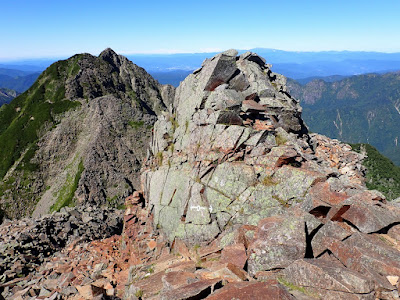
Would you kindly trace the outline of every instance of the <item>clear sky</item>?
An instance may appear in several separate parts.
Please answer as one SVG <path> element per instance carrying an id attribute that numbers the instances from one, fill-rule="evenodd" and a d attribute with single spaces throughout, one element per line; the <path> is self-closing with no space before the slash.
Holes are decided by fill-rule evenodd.
<path id="1" fill-rule="evenodd" d="M 104 1 L 100 0 L 0 0 L 0 61 L 19 58 L 62 57 L 70 56 L 76 53 L 88 52 L 96 55 L 109 46 L 120 54 L 149 53 L 207 52 L 232 48 L 247 49 L 258 47 L 297 51 L 354 50 L 392 52 L 400 52 L 400 0 L 306 0 L 256 1 L 216 0 L 186 1 L 166 0 L 161 1 L 141 0 Z"/>

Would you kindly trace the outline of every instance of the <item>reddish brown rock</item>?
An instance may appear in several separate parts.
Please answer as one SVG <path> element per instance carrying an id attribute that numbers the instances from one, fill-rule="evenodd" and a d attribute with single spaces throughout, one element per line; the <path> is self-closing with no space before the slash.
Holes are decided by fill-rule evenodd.
<path id="1" fill-rule="evenodd" d="M 194 273 L 182 271 L 172 271 L 167 273 L 162 277 L 163 289 L 165 291 L 179 288 L 185 285 L 187 285 L 200 280 L 199 279 Z"/>
<path id="2" fill-rule="evenodd" d="M 271 122 L 267 121 L 263 121 L 257 120 L 254 123 L 253 128 L 254 130 L 259 131 L 266 130 L 270 131 L 274 129 L 274 126 L 269 123 Z"/>
<path id="3" fill-rule="evenodd" d="M 316 257 L 326 250 L 329 249 L 329 245 L 334 241 L 340 241 L 348 237 L 356 231 L 355 229 L 345 223 L 328 221 L 314 236 L 311 243 L 313 252 L 313 256 Z"/>
<path id="4" fill-rule="evenodd" d="M 189 258 L 190 256 L 189 250 L 188 249 L 186 245 L 183 241 L 179 239 L 175 239 L 171 247 L 171 249 L 175 254 L 185 256 L 183 257 Z"/>
<path id="5" fill-rule="evenodd" d="M 400 209 L 377 202 L 374 204 L 368 203 L 368 197 L 359 201 L 352 201 L 349 198 L 348 202 L 349 208 L 340 216 L 344 219 L 350 222 L 355 226 L 362 232 L 367 233 L 377 232 L 390 225 L 396 223 L 400 223 Z"/>
<path id="6" fill-rule="evenodd" d="M 161 293 L 161 300 L 173 300 L 194 299 L 202 299 L 206 297 L 213 292 L 215 288 L 221 286 L 221 281 L 217 279 L 212 280 L 203 280 L 183 286 L 177 289 L 172 290 Z"/>
<path id="7" fill-rule="evenodd" d="M 228 263 L 224 263 L 214 262 L 203 267 L 206 269 L 201 269 L 195 272 L 204 279 L 221 279 L 227 282 L 238 282 L 243 281 L 249 279 L 249 277 L 245 271 L 239 268 L 235 265 Z"/>
<path id="8" fill-rule="evenodd" d="M 245 265 L 247 260 L 247 256 L 245 248 L 243 244 L 235 244 L 227 246 L 222 250 L 221 255 L 220 263 L 224 263 L 224 262 L 233 264 L 242 269 L 243 269 Z"/>
<path id="9" fill-rule="evenodd" d="M 314 292 L 316 292 L 325 299 L 331 299 L 335 298 L 331 294 L 338 296 L 336 292 L 343 293 L 349 297 L 348 299 L 360 299 L 359 296 L 370 294 L 372 297 L 374 292 L 374 282 L 369 278 L 359 273 L 336 264 L 334 265 L 328 261 L 313 259 L 301 259 L 293 263 L 282 272 L 286 281 L 294 285 L 306 288 L 312 287 Z M 338 299 L 345 299 L 343 296 Z M 350 296 L 355 293 L 354 297 Z"/>
<path id="10" fill-rule="evenodd" d="M 130 287 L 131 290 L 138 291 L 141 293 L 143 298 L 146 299 L 158 294 L 159 294 L 163 287 L 163 283 L 162 279 L 165 274 L 165 272 L 160 272 L 149 276 L 148 277 L 133 283 Z"/>
<path id="11" fill-rule="evenodd" d="M 236 299 L 239 300 L 253 300 L 257 299 L 272 300 L 293 300 L 295 299 L 288 291 L 285 287 L 280 284 L 275 280 L 268 280 L 265 282 L 244 282 L 230 283 L 225 286 L 206 298 L 208 300 Z"/>
<path id="12" fill-rule="evenodd" d="M 152 250 L 157 246 L 157 242 L 154 240 L 150 240 L 147 244 L 150 250 Z"/>
<path id="13" fill-rule="evenodd" d="M 83 286 L 76 286 L 76 287 L 78 291 L 81 296 L 82 297 L 89 300 L 94 298 L 95 297 L 104 293 L 104 290 L 95 286 L 91 285 L 85 285 Z"/>
<path id="14" fill-rule="evenodd" d="M 331 207 L 337 206 L 341 204 L 345 200 L 350 197 L 346 194 L 337 192 L 331 190 L 331 185 L 327 182 L 318 182 L 311 187 L 309 192 L 310 196 L 309 200 L 305 201 L 302 205 L 303 208 L 311 213 L 317 217 L 325 218 L 327 215 Z"/>

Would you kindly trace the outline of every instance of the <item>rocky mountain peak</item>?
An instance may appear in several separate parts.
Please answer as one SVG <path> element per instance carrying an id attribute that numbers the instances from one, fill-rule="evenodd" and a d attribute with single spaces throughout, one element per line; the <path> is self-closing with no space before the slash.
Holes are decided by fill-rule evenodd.
<path id="1" fill-rule="evenodd" d="M 105 49 L 100 53 L 99 58 L 101 58 L 105 60 L 107 60 L 107 58 L 113 58 L 118 57 L 118 55 L 114 50 L 110 48 L 107 48 Z"/>
<path id="2" fill-rule="evenodd" d="M 146 147 L 157 114 L 164 110 L 172 101 L 174 90 L 171 86 L 162 86 L 144 70 L 110 49 L 106 49 L 98 57 L 88 54 L 79 54 L 63 61 L 56 62 L 43 72 L 33 86 L 25 93 L 17 98 L 1 111 L 0 142 L 5 148 L 0 154 L 0 176 L 3 180 L 0 184 L 0 208 L 9 207 L 6 211 L 7 217 L 20 217 L 33 213 L 37 216 L 73 203 L 89 203 L 116 206 L 122 204 L 125 197 L 140 187 L 138 177 L 141 164 L 146 154 Z"/>
<path id="3" fill-rule="evenodd" d="M 120 56 L 116 53 L 111 48 L 107 48 L 100 53 L 99 58 L 102 59 L 108 63 L 112 66 L 113 66 L 114 70 L 119 70 L 122 64 L 122 60 L 127 60 L 125 57 L 121 56 Z"/>
<path id="4" fill-rule="evenodd" d="M 352 152 L 346 153 L 338 146 L 339 157 L 351 157 L 354 162 L 341 165 L 330 161 L 329 155 L 318 149 L 326 147 L 330 142 L 316 136 L 309 136 L 301 118 L 301 108 L 296 100 L 286 92 L 285 78 L 281 75 L 273 73 L 264 59 L 249 51 L 239 56 L 233 49 L 204 60 L 201 68 L 196 70 L 183 81 L 176 91 L 173 111 L 160 116 L 154 127 L 151 148 L 152 155 L 146 163 L 142 178 L 145 197 L 154 210 L 154 226 L 162 227 L 171 240 L 178 237 L 192 243 L 208 242 L 233 226 L 241 224 L 255 225 L 265 217 L 286 213 L 288 207 L 303 207 L 307 213 L 302 216 L 307 218 L 309 202 L 309 190 L 318 182 L 326 182 L 330 178 L 340 190 L 349 191 L 362 185 L 361 156 Z M 323 155 L 327 161 L 318 163 L 318 157 Z"/>
<path id="5" fill-rule="evenodd" d="M 264 124 L 283 128 L 291 132 L 306 133 L 306 129 L 301 118 L 301 109 L 297 100 L 291 97 L 286 91 L 286 78 L 281 75 L 273 73 L 270 65 L 266 64 L 264 59 L 253 53 L 247 52 L 237 57 L 237 50 L 228 50 L 204 61 L 201 68 L 195 71 L 178 87 L 174 104 L 178 122 L 184 122 L 192 117 L 197 110 L 204 109 L 225 110 L 219 117 L 223 120 L 229 115 L 240 123 L 240 119 L 247 125 L 253 124 L 257 119 Z"/>

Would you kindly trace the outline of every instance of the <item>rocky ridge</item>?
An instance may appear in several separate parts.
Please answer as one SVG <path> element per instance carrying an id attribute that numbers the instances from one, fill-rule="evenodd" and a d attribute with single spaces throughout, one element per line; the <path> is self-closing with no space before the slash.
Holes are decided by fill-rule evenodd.
<path id="1" fill-rule="evenodd" d="M 272 72 L 264 59 L 251 52 L 237 56 L 237 51 L 231 50 L 207 60 L 179 86 L 169 111 L 161 114 L 155 124 L 149 155 L 144 163 L 142 177 L 143 194 L 135 192 L 126 199 L 123 234 L 105 240 L 70 244 L 26 277 L 1 284 L 4 296 L 16 299 L 95 299 L 120 298 L 129 299 L 306 299 L 398 299 L 400 271 L 400 208 L 387 202 L 380 192 L 366 190 L 362 161 L 365 156 L 352 151 L 350 146 L 317 134 L 309 134 L 301 118 L 301 109 L 297 101 L 286 92 L 285 78 Z"/>
<path id="2" fill-rule="evenodd" d="M 150 137 L 152 125 L 156 120 L 158 114 L 169 106 L 174 93 L 173 86 L 162 86 L 141 68 L 135 65 L 124 57 L 118 55 L 110 49 L 106 49 L 97 57 L 87 54 L 76 55 L 67 60 L 55 63 L 42 73 L 34 85 L 25 93 L 6 106 L 0 115 L 4 122 L 0 127 L 0 139 L 5 147 L 2 159 L 1 172 L 5 172 L 0 185 L 1 205 L 9 218 L 20 217 L 31 214 L 35 217 L 58 210 L 63 206 L 73 203 L 86 203 L 116 206 L 123 203 L 124 199 L 136 189 L 140 189 L 139 174 L 141 164 L 146 154 L 146 146 Z M 14 132 L 19 125 L 18 135 Z"/>

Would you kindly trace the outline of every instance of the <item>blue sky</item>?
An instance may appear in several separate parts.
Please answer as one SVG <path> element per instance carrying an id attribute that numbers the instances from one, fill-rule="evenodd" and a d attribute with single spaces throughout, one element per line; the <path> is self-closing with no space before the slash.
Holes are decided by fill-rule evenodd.
<path id="1" fill-rule="evenodd" d="M 296 51 L 349 50 L 392 52 L 400 52 L 400 1 L 352 0 L 327 1 L 323 0 L 247 1 L 208 1 L 173 1 L 136 1 L 70 0 L 66 1 L 56 0 L 0 0 L 0 35 L 1 39 L 0 60 L 46 57 L 66 57 L 77 53 L 88 52 L 96 55 L 109 46 L 120 54 L 143 53 L 166 53 L 218 51 L 231 48 L 244 49 L 259 47 Z"/>

